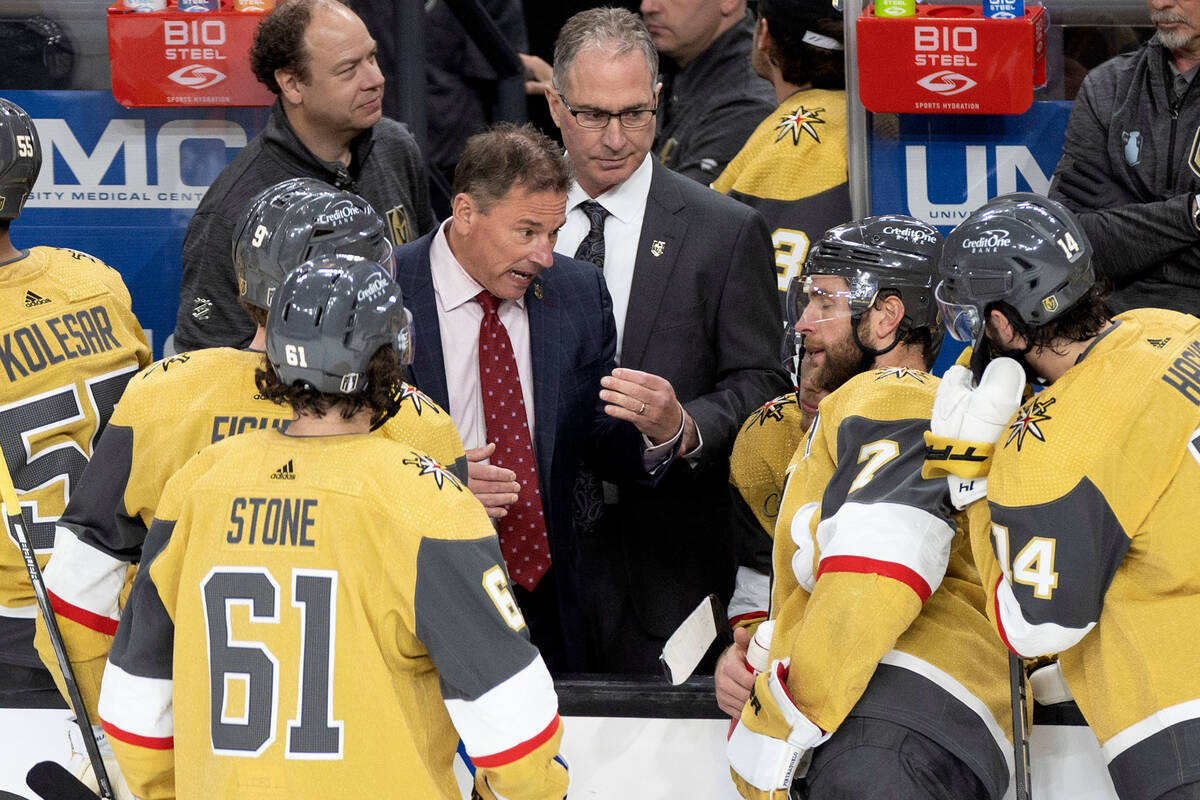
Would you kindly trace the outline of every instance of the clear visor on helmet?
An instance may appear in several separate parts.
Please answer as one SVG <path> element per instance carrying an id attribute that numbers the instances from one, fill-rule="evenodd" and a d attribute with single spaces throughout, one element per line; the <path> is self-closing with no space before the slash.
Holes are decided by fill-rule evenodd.
<path id="1" fill-rule="evenodd" d="M 873 276 L 865 272 L 859 272 L 856 277 L 849 279 L 840 275 L 814 274 L 794 277 L 789 284 L 786 300 L 787 319 L 789 328 L 794 329 L 803 320 L 806 325 L 862 314 L 871 306 L 877 295 L 877 284 Z"/>
<path id="2" fill-rule="evenodd" d="M 935 290 L 935 299 L 939 308 L 940 314 L 947 330 L 953 338 L 958 341 L 970 344 L 976 342 L 982 332 L 983 322 L 978 306 L 971 304 L 962 304 L 953 302 L 946 298 L 945 281 L 938 284 Z"/>

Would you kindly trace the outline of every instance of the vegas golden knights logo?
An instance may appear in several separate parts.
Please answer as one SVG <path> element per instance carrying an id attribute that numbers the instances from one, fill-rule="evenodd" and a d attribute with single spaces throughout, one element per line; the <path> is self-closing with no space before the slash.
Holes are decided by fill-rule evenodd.
<path id="1" fill-rule="evenodd" d="M 399 245 L 407 243 L 416 238 L 411 218 L 404 204 L 402 202 L 389 210 L 386 215 L 390 230 L 391 238 L 394 244 Z"/>
<path id="2" fill-rule="evenodd" d="M 1043 299 L 1042 304 L 1046 311 L 1052 313 L 1058 310 L 1059 304 L 1057 297 L 1055 295 L 1051 295 Z"/>
<path id="3" fill-rule="evenodd" d="M 1195 135 L 1193 141 L 1189 155 L 1189 165 L 1194 174 L 1200 177 L 1200 127 L 1198 127 Z"/>

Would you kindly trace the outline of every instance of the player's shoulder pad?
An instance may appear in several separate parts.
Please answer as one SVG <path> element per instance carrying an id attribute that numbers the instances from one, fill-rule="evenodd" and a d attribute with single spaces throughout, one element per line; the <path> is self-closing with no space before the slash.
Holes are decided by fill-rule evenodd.
<path id="1" fill-rule="evenodd" d="M 789 392 L 766 402 L 748 416 L 742 425 L 739 434 L 749 433 L 758 428 L 766 428 L 773 429 L 780 425 L 799 424 L 802 414 L 796 392 Z"/>
<path id="2" fill-rule="evenodd" d="M 106 294 L 115 296 L 124 306 L 129 307 L 131 303 L 129 292 L 119 272 L 99 259 L 85 252 L 63 247 L 39 247 L 51 265 L 50 274 L 56 282 L 68 302 L 80 302 Z"/>
<path id="3" fill-rule="evenodd" d="M 846 417 L 859 416 L 882 421 L 886 420 L 930 417 L 939 379 L 927 372 L 901 367 L 865 371 L 853 377 L 825 399 L 821 406 L 822 424 L 838 423 Z"/>

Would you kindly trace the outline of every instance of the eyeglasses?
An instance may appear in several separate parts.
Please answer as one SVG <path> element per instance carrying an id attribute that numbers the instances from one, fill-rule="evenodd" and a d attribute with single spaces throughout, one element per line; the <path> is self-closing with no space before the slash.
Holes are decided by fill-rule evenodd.
<path id="1" fill-rule="evenodd" d="M 646 127 L 656 114 L 658 108 L 640 109 L 635 109 L 618 112 L 611 112 L 600 110 L 577 110 L 572 108 L 560 92 L 557 96 L 570 114 L 574 116 L 580 126 L 589 129 L 605 129 L 612 118 L 618 118 L 621 126 L 627 129 L 636 129 Z"/>

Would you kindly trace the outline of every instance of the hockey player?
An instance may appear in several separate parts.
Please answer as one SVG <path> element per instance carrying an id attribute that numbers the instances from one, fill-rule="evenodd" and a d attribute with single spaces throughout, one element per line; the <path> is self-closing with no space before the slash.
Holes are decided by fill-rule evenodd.
<path id="1" fill-rule="evenodd" d="M 21 107 L 0 97 L 0 398 L 0 448 L 31 525 L 29 539 L 42 562 L 53 546 L 55 521 L 60 516 L 127 381 L 151 360 L 146 338 L 131 309 L 131 298 L 119 274 L 91 256 L 72 250 L 49 247 L 17 248 L 10 239 L 10 224 L 19 217 L 39 172 L 43 155 L 33 122 Z M 33 646 L 35 603 L 33 588 L 11 530 L 0 545 L 0 707 L 65 708 Z"/>
<path id="2" fill-rule="evenodd" d="M 714 673 L 717 704 L 735 719 L 739 717 L 753 684 L 754 674 L 745 668 L 747 647 L 758 624 L 768 618 L 772 541 L 784 485 L 786 468 L 816 413 L 819 402 L 829 392 L 815 388 L 810 377 L 797 374 L 802 353 L 793 331 L 785 338 L 784 363 L 791 374 L 795 391 L 770 400 L 748 417 L 739 430 L 730 459 L 730 483 L 734 490 L 734 520 L 738 562 L 734 591 L 727 609 L 735 640 L 719 658 Z"/>
<path id="3" fill-rule="evenodd" d="M 256 381 L 265 396 L 296 409 L 296 420 L 284 431 L 266 428 L 207 447 L 167 483 L 146 541 L 144 566 L 138 573 L 105 670 L 99 712 L 134 795 L 143 799 L 254 796 L 305 800 L 338 797 L 458 798 L 452 764 L 459 735 L 476 766 L 475 788 L 483 798 L 563 798 L 567 787 L 566 765 L 556 757 L 562 729 L 552 680 L 537 650 L 529 643 L 520 610 L 512 600 L 496 536 L 485 512 L 461 481 L 412 446 L 367 435 L 373 420 L 386 410 L 412 344 L 398 286 L 375 264 L 349 256 L 332 256 L 302 265 L 281 284 L 266 329 L 267 360 Z"/>
<path id="4" fill-rule="evenodd" d="M 759 675 L 727 747 L 735 783 L 746 798 L 787 798 L 797 764 L 811 756 L 801 795 L 810 798 L 1001 798 L 1011 771 L 1006 654 L 989 630 L 978 577 L 944 481 L 921 479 L 924 438 L 938 380 L 924 371 L 934 362 L 942 332 L 933 295 L 934 273 L 942 239 L 934 229 L 909 217 L 885 215 L 834 227 L 811 249 L 802 274 L 789 290 L 789 313 L 804 341 L 803 371 L 817 387 L 831 391 L 791 462 L 775 532 L 768 668 Z M 755 639 L 768 639 L 761 626 Z"/>
<path id="5" fill-rule="evenodd" d="M 995 198 L 968 217 L 949 235 L 940 266 L 939 302 L 952 335 L 975 346 L 977 368 L 993 354 L 1018 359 L 1033 380 L 1050 385 L 1027 401 L 1010 422 L 1011 408 L 997 408 L 986 387 L 971 390 L 970 373 L 948 373 L 939 390 L 931 434 L 931 467 L 952 468 L 971 446 L 981 455 L 995 446 L 984 488 L 988 502 L 970 505 L 974 551 L 988 596 L 987 610 L 1002 640 L 1025 658 L 1058 652 L 1063 676 L 1099 742 L 1117 793 L 1124 800 L 1200 797 L 1200 647 L 1193 629 L 1200 610 L 1200 548 L 1193 511 L 1200 494 L 1200 322 L 1194 317 L 1159 309 L 1135 309 L 1112 318 L 1094 283 L 1091 245 L 1067 208 L 1037 195 L 1017 193 Z M 997 435 L 986 437 L 960 429 L 963 414 L 988 421 Z"/>
<path id="6" fill-rule="evenodd" d="M 290 269 L 315 256 L 342 253 L 370 257 L 391 267 L 391 249 L 382 219 L 359 197 L 307 177 L 283 182 L 258 194 L 235 237 L 234 259 L 243 305 L 258 325 L 250 350 L 210 348 L 163 359 L 130 383 L 71 504 L 60 521 L 54 554 L 44 576 L 84 699 L 94 714 L 101 670 L 119 619 L 120 596 L 127 567 L 140 561 L 142 543 L 167 479 L 198 451 L 213 442 L 262 427 L 287 427 L 292 410 L 265 399 L 254 386 L 254 371 L 261 363 L 266 313 L 272 294 Z M 465 477 L 464 450 L 449 415 L 417 390 L 398 381 L 392 406 L 375 421 L 385 437 L 413 444 L 460 477 Z M 41 625 L 37 645 L 45 663 L 57 677 L 53 651 Z"/>

